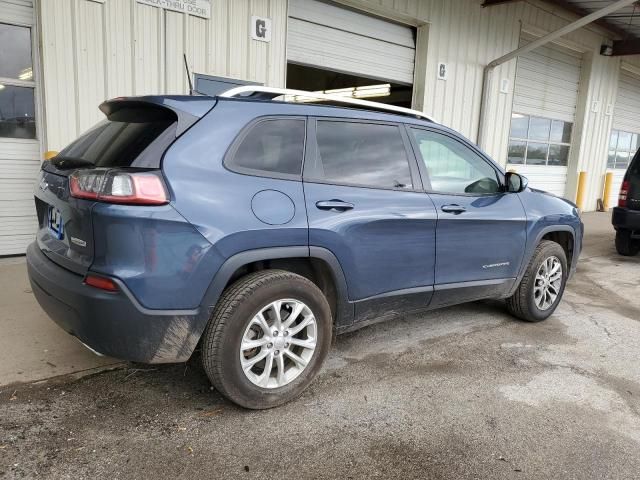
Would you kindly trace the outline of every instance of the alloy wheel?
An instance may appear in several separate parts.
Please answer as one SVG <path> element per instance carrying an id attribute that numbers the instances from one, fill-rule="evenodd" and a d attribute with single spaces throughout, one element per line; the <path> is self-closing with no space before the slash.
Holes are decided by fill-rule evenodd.
<path id="1" fill-rule="evenodd" d="M 240 359 L 243 372 L 252 383 L 260 387 L 270 389 L 282 387 L 290 383 L 302 373 L 309 363 L 315 351 L 317 342 L 317 323 L 312 311 L 305 303 L 294 299 L 281 299 L 272 302 L 260 309 L 250 321 L 242 337 L 240 348 Z"/>
<path id="2" fill-rule="evenodd" d="M 556 256 L 551 256 L 544 260 L 540 266 L 536 274 L 533 292 L 535 303 L 538 309 L 543 311 L 552 307 L 558 297 L 562 286 L 563 276 L 562 264 Z"/>

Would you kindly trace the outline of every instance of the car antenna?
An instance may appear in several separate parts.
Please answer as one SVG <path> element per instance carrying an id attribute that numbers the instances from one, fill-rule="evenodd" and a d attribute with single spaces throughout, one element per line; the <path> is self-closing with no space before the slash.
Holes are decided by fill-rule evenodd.
<path id="1" fill-rule="evenodd" d="M 186 53 L 183 53 L 184 64 L 188 81 L 189 85 L 189 95 L 193 95 L 194 93 L 193 85 L 189 68 L 187 60 Z"/>

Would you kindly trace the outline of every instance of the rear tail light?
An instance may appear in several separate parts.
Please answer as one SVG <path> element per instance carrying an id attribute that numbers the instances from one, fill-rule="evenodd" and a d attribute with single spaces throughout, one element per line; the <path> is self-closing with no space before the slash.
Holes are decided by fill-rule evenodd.
<path id="1" fill-rule="evenodd" d="M 618 204 L 619 207 L 626 207 L 627 205 L 627 198 L 630 185 L 629 181 L 624 180 L 622 183 L 620 190 Z"/>
<path id="2" fill-rule="evenodd" d="M 114 292 L 118 290 L 117 284 L 112 280 L 108 278 L 90 274 L 86 276 L 84 283 L 90 286 L 107 291 Z"/>
<path id="3" fill-rule="evenodd" d="M 159 172 L 146 171 L 142 172 L 131 172 L 122 170 L 102 169 L 81 169 L 72 173 L 69 178 L 69 186 L 72 197 L 94 200 L 110 203 L 142 205 L 162 205 L 168 203 L 168 195 L 163 181 Z"/>

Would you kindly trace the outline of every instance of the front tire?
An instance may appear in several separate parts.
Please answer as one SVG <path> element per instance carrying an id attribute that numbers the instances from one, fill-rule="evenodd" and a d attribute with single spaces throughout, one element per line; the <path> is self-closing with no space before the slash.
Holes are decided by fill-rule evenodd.
<path id="1" fill-rule="evenodd" d="M 536 248 L 525 273 L 515 293 L 507 299 L 507 309 L 515 316 L 523 320 L 531 322 L 538 322 L 547 319 L 556 309 L 562 297 L 565 288 L 568 272 L 566 255 L 564 249 L 556 242 L 543 240 Z"/>
<path id="2" fill-rule="evenodd" d="M 620 229 L 616 231 L 615 244 L 616 249 L 619 254 L 625 256 L 633 256 L 637 254 L 640 250 L 640 240 L 632 238 L 630 230 Z"/>
<path id="3" fill-rule="evenodd" d="M 229 400 L 243 407 L 253 409 L 265 409 L 281 405 L 299 396 L 318 373 L 329 350 L 332 337 L 332 320 L 330 308 L 325 297 L 316 285 L 304 277 L 290 272 L 277 270 L 265 270 L 245 276 L 226 289 L 219 300 L 203 336 L 202 347 L 203 366 L 214 387 Z"/>

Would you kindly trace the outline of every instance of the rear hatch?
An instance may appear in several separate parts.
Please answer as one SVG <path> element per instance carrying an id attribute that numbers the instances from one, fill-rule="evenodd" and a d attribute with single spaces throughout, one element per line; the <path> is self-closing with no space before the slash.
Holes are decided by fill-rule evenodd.
<path id="1" fill-rule="evenodd" d="M 626 207 L 633 210 L 640 210 L 640 150 L 639 150 L 632 161 L 625 175 L 621 192 L 621 198 L 623 195 L 624 190 L 626 190 Z"/>
<path id="2" fill-rule="evenodd" d="M 114 178 L 113 172 L 132 172 L 160 176 L 162 156 L 173 141 L 214 106 L 216 100 L 206 97 L 138 97 L 113 100 L 103 103 L 100 107 L 106 118 L 70 144 L 51 160 L 44 163 L 35 190 L 35 200 L 39 225 L 37 240 L 39 248 L 54 262 L 69 270 L 84 275 L 93 261 L 94 243 L 91 210 L 96 201 L 110 201 L 108 196 L 72 195 L 70 191 L 70 180 L 78 184 L 78 177 L 84 187 L 94 178 L 103 183 Z M 112 203 L 127 203 L 125 200 Z"/>

